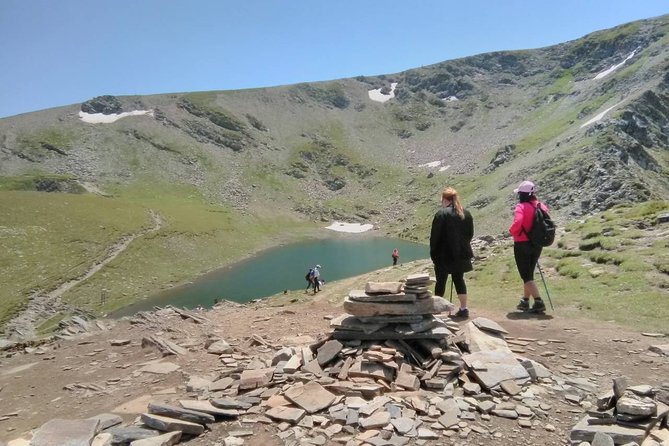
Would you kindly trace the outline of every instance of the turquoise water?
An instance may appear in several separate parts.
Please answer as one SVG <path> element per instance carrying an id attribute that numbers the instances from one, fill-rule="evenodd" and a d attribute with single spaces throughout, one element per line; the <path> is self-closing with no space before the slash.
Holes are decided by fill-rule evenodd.
<path id="1" fill-rule="evenodd" d="M 214 299 L 247 302 L 253 299 L 276 294 L 284 290 L 298 290 L 306 288 L 305 275 L 310 267 L 321 264 L 321 280 L 330 281 L 346 278 L 392 265 L 391 255 L 393 248 L 397 248 L 400 256 L 399 263 L 429 258 L 429 246 L 400 240 L 376 237 L 359 236 L 353 237 L 307 241 L 275 248 L 261 252 L 251 258 L 218 270 L 213 271 L 199 278 L 195 282 L 167 290 L 131 306 L 117 312 L 115 316 L 129 315 L 158 306 L 172 305 L 180 307 L 193 308 L 199 305 L 208 308 L 213 305 Z"/>

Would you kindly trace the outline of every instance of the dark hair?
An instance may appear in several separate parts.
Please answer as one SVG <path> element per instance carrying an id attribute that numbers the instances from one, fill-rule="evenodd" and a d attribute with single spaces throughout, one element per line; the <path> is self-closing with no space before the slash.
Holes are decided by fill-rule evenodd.
<path id="1" fill-rule="evenodd" d="M 530 202 L 535 195 L 533 194 L 535 193 L 525 192 L 519 192 L 518 194 L 519 202 Z"/>

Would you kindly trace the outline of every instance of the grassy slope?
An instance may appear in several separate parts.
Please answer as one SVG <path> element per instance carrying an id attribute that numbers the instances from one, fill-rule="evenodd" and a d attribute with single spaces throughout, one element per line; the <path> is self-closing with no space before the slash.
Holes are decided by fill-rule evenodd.
<path id="1" fill-rule="evenodd" d="M 38 289 L 52 289 L 58 284 L 80 275 L 95 261 L 103 258 L 110 246 L 126 234 L 139 231 L 144 226 L 150 224 L 149 216 L 142 207 L 96 196 L 84 195 L 52 194 L 16 191 L 12 192 L 0 192 L 0 207 L 4 210 L 0 215 L 0 229 L 3 233 L 1 238 L 0 261 L 2 276 L 0 291 L 0 322 L 26 300 L 31 291 Z"/>
<path id="2" fill-rule="evenodd" d="M 3 209 L 0 219 L 3 248 L 0 252 L 2 271 L 0 295 L 0 321 L 4 321 L 25 302 L 33 290 L 48 292 L 63 282 L 79 277 L 94 263 L 103 259 L 111 246 L 123 237 L 153 226 L 148 210 L 154 210 L 163 220 L 162 229 L 137 239 L 120 255 L 94 276 L 66 293 L 63 300 L 91 310 L 106 311 L 120 307 L 146 295 L 154 293 L 167 284 L 182 283 L 201 273 L 242 258 L 268 245 L 304 236 L 314 225 L 276 214 L 271 220 L 245 216 L 221 206 L 206 204 L 194 189 L 168 189 L 163 185 L 153 184 L 115 191 L 115 199 L 91 195 L 50 194 L 33 192 L 0 192 L 0 204 Z M 102 289 L 110 290 L 105 308 L 98 305 Z"/>
<path id="3" fill-rule="evenodd" d="M 556 311 L 576 317 L 586 316 L 601 321 L 614 320 L 619 323 L 642 330 L 666 332 L 666 321 L 669 317 L 668 293 L 669 283 L 669 245 L 668 225 L 655 223 L 658 213 L 669 211 L 669 201 L 629 205 L 621 205 L 601 214 L 568 224 L 555 245 L 544 250 L 541 263 Z M 479 298 L 487 306 L 512 309 L 521 293 L 521 288 L 509 243 L 496 249 L 493 254 L 475 268 L 472 278 L 473 306 Z M 541 294 L 546 295 L 538 274 L 536 278 Z"/>
<path id="4" fill-rule="evenodd" d="M 669 317 L 669 250 L 669 223 L 657 223 L 657 214 L 669 212 L 669 201 L 628 205 L 620 205 L 606 212 L 567 225 L 553 247 L 545 249 L 540 262 L 556 314 L 595 321 L 611 321 L 644 332 L 668 333 L 666 322 Z M 514 264 L 511 239 L 484 253 L 485 260 L 475 263 L 473 272 L 466 274 L 470 308 L 474 317 L 480 307 L 516 313 L 515 307 L 522 291 L 522 284 Z M 424 260 L 383 269 L 356 277 L 328 283 L 327 294 L 332 303 L 341 304 L 349 290 L 362 288 L 367 281 L 389 281 L 400 280 L 415 272 L 427 271 L 433 274 L 431 261 Z M 299 290 L 286 295 L 280 294 L 271 297 L 270 304 L 287 305 L 294 299 L 302 300 L 311 298 Z M 538 273 L 536 279 L 542 295 L 547 300 L 544 286 Z M 548 324 L 553 311 L 549 307 L 545 316 Z"/>

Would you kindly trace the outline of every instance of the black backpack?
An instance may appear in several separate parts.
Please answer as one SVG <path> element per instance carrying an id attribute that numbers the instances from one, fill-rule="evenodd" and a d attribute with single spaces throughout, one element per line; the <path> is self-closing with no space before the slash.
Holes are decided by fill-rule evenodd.
<path id="1" fill-rule="evenodd" d="M 531 244 L 536 247 L 546 247 L 553 244 L 555 237 L 556 228 L 555 224 L 547 212 L 543 211 L 543 210 L 538 202 L 535 207 L 532 226 L 529 231 L 522 230 L 526 233 Z"/>

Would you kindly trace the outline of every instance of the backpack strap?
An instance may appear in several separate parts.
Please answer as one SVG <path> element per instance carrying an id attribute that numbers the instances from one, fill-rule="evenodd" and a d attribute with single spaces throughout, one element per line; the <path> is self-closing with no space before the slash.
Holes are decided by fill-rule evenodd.
<path id="1" fill-rule="evenodd" d="M 541 201 L 540 203 L 537 199 L 537 203 L 536 206 L 532 206 L 534 210 L 533 212 L 533 216 L 532 220 L 534 220 L 534 212 L 536 212 L 536 209 L 540 209 Z M 523 225 L 521 223 L 521 234 L 524 233 L 528 238 L 529 241 L 529 232 L 525 229 Z"/>

